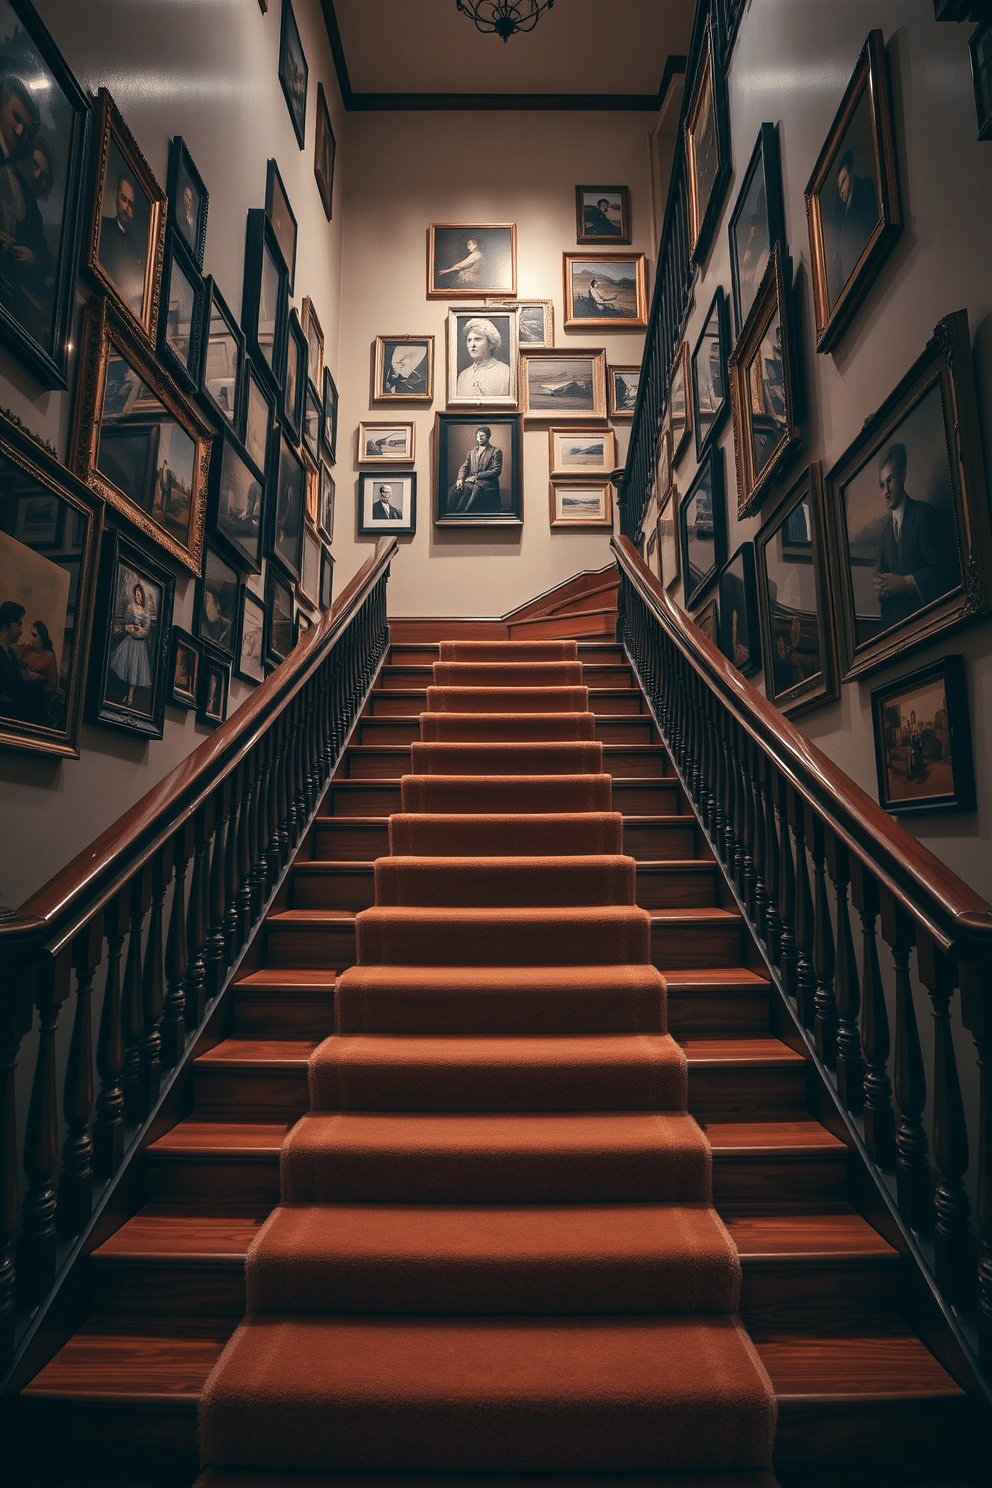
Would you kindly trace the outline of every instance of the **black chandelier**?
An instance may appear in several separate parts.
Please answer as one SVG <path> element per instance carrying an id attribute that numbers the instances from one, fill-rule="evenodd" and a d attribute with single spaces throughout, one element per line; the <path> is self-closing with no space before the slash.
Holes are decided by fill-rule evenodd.
<path id="1" fill-rule="evenodd" d="M 554 0 L 521 0 L 517 3 L 509 3 L 505 0 L 455 0 L 456 8 L 470 17 L 481 32 L 499 34 L 505 43 L 515 33 L 533 31 L 541 12 L 553 8 Z"/>

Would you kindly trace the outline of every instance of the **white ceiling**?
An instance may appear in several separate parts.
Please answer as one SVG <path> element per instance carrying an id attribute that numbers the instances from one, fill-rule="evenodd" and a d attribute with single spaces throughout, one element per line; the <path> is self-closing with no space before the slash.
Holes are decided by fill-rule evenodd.
<path id="1" fill-rule="evenodd" d="M 553 10 L 542 14 L 533 32 L 513 36 L 506 44 L 497 36 L 479 34 L 470 18 L 456 9 L 455 0 L 332 0 L 351 86 L 354 94 L 485 94 L 658 95 L 668 57 L 687 53 L 694 0 L 556 0 Z"/>

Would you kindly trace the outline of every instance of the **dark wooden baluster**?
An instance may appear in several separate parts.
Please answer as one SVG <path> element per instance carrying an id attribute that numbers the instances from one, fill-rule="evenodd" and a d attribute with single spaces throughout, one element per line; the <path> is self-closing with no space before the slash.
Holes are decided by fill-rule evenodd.
<path id="1" fill-rule="evenodd" d="M 229 780 L 230 796 L 230 811 L 226 824 L 223 894 L 224 904 L 223 927 L 225 964 L 229 967 L 234 963 L 242 942 L 239 936 L 239 896 L 241 885 L 240 861 L 241 841 L 240 832 L 242 811 L 245 803 L 242 798 L 243 784 L 248 763 L 244 761 L 233 770 Z"/>
<path id="2" fill-rule="evenodd" d="M 284 713 L 280 721 L 278 755 L 275 765 L 276 791 L 276 814 L 277 866 L 274 878 L 278 877 L 279 870 L 288 863 L 292 840 L 290 806 L 290 782 L 291 738 L 289 715 Z"/>
<path id="3" fill-rule="evenodd" d="M 813 961 L 817 985 L 815 996 L 814 1034 L 817 1052 L 827 1066 L 833 1068 L 836 1062 L 838 1013 L 834 994 L 835 944 L 826 879 L 825 830 L 822 821 L 812 808 L 807 808 L 807 838 L 811 839 L 815 886 L 814 903 Z"/>
<path id="4" fill-rule="evenodd" d="M 835 892 L 837 935 L 836 954 L 835 992 L 838 1015 L 836 1042 L 837 1050 L 836 1072 L 839 1096 L 848 1110 L 860 1115 L 864 1101 L 864 1066 L 858 1022 L 860 1010 L 860 989 L 848 901 L 850 874 L 848 850 L 832 831 L 826 833 L 827 866 Z"/>
<path id="5" fill-rule="evenodd" d="M 729 872 L 734 875 L 737 850 L 736 833 L 738 777 L 733 750 L 729 716 L 724 708 L 720 710 L 719 731 L 723 770 L 724 790 L 724 834 L 721 848 L 723 860 Z"/>
<path id="6" fill-rule="evenodd" d="M 121 1074 L 121 1084 L 125 1098 L 125 1118 L 128 1125 L 140 1122 L 145 1114 L 141 1081 L 140 1050 L 144 1035 L 143 972 L 142 942 L 144 919 L 151 902 L 151 866 L 149 862 L 134 876 L 130 888 L 130 927 L 122 997 L 122 1016 L 125 1045 L 125 1056 Z"/>
<path id="7" fill-rule="evenodd" d="M 778 793 L 778 779 L 770 761 L 758 752 L 757 758 L 761 771 L 761 794 L 764 811 L 764 833 L 765 849 L 763 872 L 767 901 L 765 912 L 765 940 L 773 963 L 778 963 L 781 953 L 782 919 L 779 906 L 780 882 L 780 864 L 778 846 L 778 834 L 775 815 L 775 799 Z"/>
<path id="8" fill-rule="evenodd" d="M 0 1217 L 0 1365 L 6 1367 L 12 1359 L 14 1346 L 15 1278 L 14 1252 L 17 1241 L 19 1158 L 17 1139 L 15 1084 L 18 1055 L 22 1039 L 30 1030 L 33 1017 L 32 991 L 34 978 L 33 954 L 19 948 L 9 951 L 5 949 L 1 966 L 4 990 L 0 1000 L 0 1042 L 2 1046 L 0 1068 Z"/>
<path id="9" fill-rule="evenodd" d="M 748 898 L 748 876 L 753 867 L 750 857 L 750 843 L 747 834 L 749 792 L 747 790 L 742 756 L 742 732 L 735 723 L 730 723 L 730 745 L 733 758 L 735 781 L 735 810 L 734 821 L 735 851 L 733 868 L 735 885 L 742 902 L 746 903 Z"/>
<path id="10" fill-rule="evenodd" d="M 25 1133 L 24 1168 L 29 1183 L 22 1206 L 17 1265 L 18 1290 L 29 1305 L 37 1302 L 46 1294 L 56 1274 L 57 1236 L 55 1220 L 57 1200 L 52 1181 L 58 1150 L 56 1075 L 56 1030 L 60 1009 L 69 992 L 70 954 L 65 952 L 54 962 L 42 962 L 35 974 L 35 1001 L 40 1021 L 39 1042 Z"/>
<path id="11" fill-rule="evenodd" d="M 188 821 L 176 832 L 173 843 L 174 884 L 167 936 L 165 960 L 166 992 L 163 1009 L 161 1062 L 164 1069 L 170 1069 L 177 1064 L 184 1050 L 186 1031 L 184 984 L 187 964 L 186 891 L 186 878 L 189 861 L 193 854 L 195 842 L 192 822 Z"/>
<path id="12" fill-rule="evenodd" d="M 812 1032 L 815 1018 L 816 975 L 813 958 L 814 930 L 814 908 L 809 876 L 806 847 L 806 813 L 804 801 L 793 792 L 790 801 L 790 820 L 795 841 L 796 893 L 796 915 L 795 934 L 797 953 L 797 1010 L 804 1026 Z"/>
<path id="13" fill-rule="evenodd" d="M 186 1030 L 190 1033 L 198 1027 L 204 1016 L 206 988 L 206 969 L 204 955 L 207 930 L 209 875 L 209 846 L 213 829 L 213 807 L 211 803 L 198 810 L 195 817 L 195 852 L 190 882 L 187 924 L 186 974 L 184 984 Z"/>
<path id="14" fill-rule="evenodd" d="M 987 1373 L 992 1372 L 992 956 L 987 949 L 961 947 L 960 976 L 962 1021 L 973 1037 L 978 1057 L 979 1085 L 979 1101 L 975 1212 L 980 1245 L 978 1273 L 978 1329 L 980 1361 Z"/>
<path id="15" fill-rule="evenodd" d="M 241 947 L 247 940 L 253 920 L 255 846 L 257 833 L 256 774 L 259 752 L 257 747 L 241 766 L 240 806 L 238 820 L 237 846 L 239 883 L 236 908 L 237 916 L 237 948 Z"/>
<path id="16" fill-rule="evenodd" d="M 748 847 L 751 860 L 748 906 L 752 919 L 760 934 L 763 926 L 766 898 L 762 873 L 764 854 L 764 815 L 755 778 L 756 757 L 752 743 L 744 734 L 742 756 L 745 772 L 744 776 L 748 802 Z"/>
<path id="17" fill-rule="evenodd" d="M 927 1137 L 922 1119 L 927 1097 L 925 1070 L 920 1043 L 909 964 L 910 951 L 915 943 L 915 926 L 890 892 L 884 888 L 880 895 L 882 935 L 891 949 L 895 975 L 895 1017 L 893 1083 L 897 1109 L 896 1136 L 896 1172 L 898 1203 L 903 1214 L 913 1230 L 928 1230 L 933 1222 L 933 1200 Z"/>
<path id="18" fill-rule="evenodd" d="M 789 826 L 789 788 L 785 779 L 780 777 L 776 810 L 779 838 L 781 935 L 780 946 L 780 967 L 784 988 L 789 997 L 795 999 L 797 995 L 797 978 L 798 956 L 795 930 L 797 903 L 795 864 Z"/>
<path id="19" fill-rule="evenodd" d="M 207 918 L 208 926 L 204 949 L 205 979 L 205 994 L 208 1001 L 216 997 L 223 985 L 228 965 L 225 917 L 227 908 L 226 881 L 227 838 L 230 825 L 232 806 L 232 778 L 228 778 L 214 794 L 213 801 L 215 823 L 207 888 Z"/>
<path id="20" fill-rule="evenodd" d="M 102 918 L 98 913 L 73 941 L 71 957 L 76 976 L 76 1004 L 65 1080 L 63 1109 L 67 1127 L 62 1156 L 62 1165 L 58 1188 L 57 1219 L 59 1232 L 64 1238 L 80 1234 L 92 1211 L 93 1179 L 93 1143 L 89 1127 L 94 1098 L 94 1080 L 91 1001 L 94 978 L 103 954 Z"/>
<path id="21" fill-rule="evenodd" d="M 104 931 L 108 945 L 108 963 L 97 1045 L 97 1067 L 101 1080 L 101 1089 L 96 1102 L 96 1120 L 94 1124 L 94 1170 L 97 1178 L 106 1179 L 112 1176 L 119 1166 L 123 1156 L 125 1134 L 124 1093 L 120 1083 L 125 1051 L 124 1046 L 120 963 L 127 926 L 127 893 L 122 891 L 104 909 Z"/>
<path id="22" fill-rule="evenodd" d="M 165 989 L 165 975 L 163 937 L 163 912 L 166 893 L 172 878 L 172 858 L 165 850 L 158 852 L 151 863 L 151 915 L 145 954 L 142 984 L 142 998 L 144 1018 L 144 1034 L 140 1050 L 140 1120 L 146 1119 L 159 1096 L 161 1083 L 161 1057 L 162 1037 L 160 1025 L 163 1012 Z"/>
<path id="23" fill-rule="evenodd" d="M 266 889 L 271 890 L 277 883 L 282 862 L 280 835 L 282 776 L 281 762 L 284 741 L 282 722 L 269 729 L 270 739 L 270 749 L 266 779 L 265 806 L 267 833 L 267 845 L 266 852 L 267 870 Z"/>
<path id="24" fill-rule="evenodd" d="M 865 1064 L 863 1120 L 866 1147 L 876 1164 L 886 1170 L 895 1167 L 895 1123 L 891 1096 L 892 1089 L 887 1067 L 890 1053 L 889 1023 L 878 954 L 876 924 L 879 912 L 879 893 L 876 879 L 855 856 L 849 861 L 852 900 L 862 922 L 862 955 L 861 970 L 862 1010 L 861 1033 Z"/>
<path id="25" fill-rule="evenodd" d="M 269 730 L 254 752 L 254 785 L 251 808 L 252 895 L 252 923 L 258 916 L 265 898 L 268 882 L 269 806 L 270 752 L 272 745 L 272 730 Z"/>

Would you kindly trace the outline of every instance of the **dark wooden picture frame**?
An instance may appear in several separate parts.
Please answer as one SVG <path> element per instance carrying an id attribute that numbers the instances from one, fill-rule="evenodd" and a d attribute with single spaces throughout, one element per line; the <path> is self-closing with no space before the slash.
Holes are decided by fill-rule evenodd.
<path id="1" fill-rule="evenodd" d="M 239 433 L 251 460 L 259 469 L 267 473 L 269 469 L 273 430 L 276 424 L 276 402 L 270 384 L 259 374 L 250 358 L 247 362 L 242 424 Z"/>
<path id="2" fill-rule="evenodd" d="M 197 711 L 197 723 L 212 728 L 217 727 L 227 719 L 231 673 L 231 662 L 220 658 L 206 649 L 202 659 L 200 693 Z"/>
<path id="3" fill-rule="evenodd" d="M 333 578 L 334 558 L 325 546 L 321 554 L 321 570 L 319 603 L 321 611 L 325 611 L 331 607 L 333 591 Z"/>
<path id="4" fill-rule="evenodd" d="M 200 643 L 188 632 L 177 626 L 172 626 L 171 651 L 169 670 L 169 694 L 166 700 L 168 705 L 188 711 L 197 706 L 199 695 L 199 681 L 202 662 L 202 649 Z"/>
<path id="5" fill-rule="evenodd" d="M 318 80 L 315 126 L 314 173 L 322 206 L 327 220 L 332 220 L 334 170 L 336 151 L 336 144 L 325 94 L 322 83 Z"/>
<path id="6" fill-rule="evenodd" d="M 294 294 L 296 261 L 298 238 L 298 222 L 289 200 L 276 160 L 272 157 L 267 161 L 265 207 L 265 215 L 268 220 L 276 246 L 288 276 L 288 291 L 290 295 Z"/>
<path id="7" fill-rule="evenodd" d="M 243 422 L 243 405 L 246 371 L 246 339 L 242 329 L 229 307 L 212 275 L 206 279 L 206 288 L 201 365 L 201 391 L 209 407 L 221 416 L 222 424 L 237 431 Z"/>
<path id="8" fill-rule="evenodd" d="M 330 543 L 333 539 L 335 496 L 335 483 L 328 467 L 322 462 L 320 466 L 320 492 L 318 509 L 317 524 L 320 531 L 326 542 Z"/>
<path id="9" fill-rule="evenodd" d="M 983 141 L 992 138 L 992 18 L 988 18 L 981 23 L 972 34 L 969 45 L 978 127 L 978 139 Z"/>
<path id="10" fill-rule="evenodd" d="M 769 259 L 777 243 L 781 242 L 784 254 L 786 247 L 779 139 L 777 126 L 769 123 L 762 124 L 730 218 L 729 228 L 731 283 L 736 333 L 740 335 L 759 288 Z"/>
<path id="11" fill-rule="evenodd" d="M 719 622 L 717 642 L 721 651 L 743 676 L 750 676 L 761 668 L 761 638 L 757 599 L 756 570 L 753 542 L 742 543 L 720 571 L 717 590 Z"/>
<path id="12" fill-rule="evenodd" d="M 94 644 L 91 650 L 91 675 L 87 695 L 87 721 L 150 739 L 164 737 L 164 708 L 171 691 L 169 672 L 175 580 L 172 574 L 114 529 L 104 536 L 97 601 L 94 613 Z"/>
<path id="13" fill-rule="evenodd" d="M 204 259 L 209 201 L 209 193 L 182 136 L 173 137 L 170 147 L 168 178 L 168 221 L 170 228 L 178 234 L 194 259 L 198 271 L 202 274 Z"/>
<path id="14" fill-rule="evenodd" d="M 667 417 L 670 425 L 672 450 L 671 457 L 673 469 L 680 462 L 693 436 L 693 407 L 690 359 L 688 343 L 683 341 L 674 356 L 669 378 Z"/>
<path id="15" fill-rule="evenodd" d="M 597 245 L 626 244 L 631 243 L 630 188 L 624 185 L 604 186 L 577 185 L 575 189 L 576 205 L 576 243 Z M 604 200 L 608 211 L 603 212 L 602 207 Z M 612 220 L 611 213 L 616 215 L 617 221 Z"/>
<path id="16" fill-rule="evenodd" d="M 261 570 L 265 488 L 265 477 L 250 458 L 245 447 L 230 430 L 215 439 L 211 463 L 209 517 L 212 538 L 241 571 L 257 573 Z"/>
<path id="17" fill-rule="evenodd" d="M 718 285 L 691 356 L 692 420 L 697 461 L 703 455 L 718 432 L 730 406 L 728 367 L 729 343 L 726 296 L 722 287 Z"/>
<path id="18" fill-rule="evenodd" d="M 247 586 L 243 584 L 241 593 L 235 673 L 241 679 L 254 684 L 261 682 L 265 676 L 265 640 L 267 624 L 267 611 L 264 601 Z"/>
<path id="19" fill-rule="evenodd" d="M 523 483 L 521 419 L 519 415 L 501 413 L 492 415 L 438 414 L 435 421 L 435 526 L 521 526 L 523 521 L 522 504 Z M 477 431 L 484 427 L 490 430 L 489 442 L 500 458 L 490 460 L 490 471 L 496 474 L 483 481 L 473 481 L 469 467 L 473 451 L 478 447 Z M 462 488 L 457 490 L 458 473 L 465 469 Z"/>
<path id="20" fill-rule="evenodd" d="M 679 532 L 685 608 L 691 609 L 702 597 L 726 562 L 727 530 L 724 479 L 724 455 L 721 447 L 713 446 L 704 458 L 679 508 Z"/>
<path id="21" fill-rule="evenodd" d="M 272 666 L 278 666 L 291 652 L 295 643 L 295 619 L 293 586 L 274 566 L 270 565 L 266 569 L 265 602 L 267 618 L 266 641 L 266 662 Z"/>
<path id="22" fill-rule="evenodd" d="M 240 576 L 237 566 L 231 563 L 225 554 L 211 544 L 206 544 L 204 550 L 203 575 L 196 588 L 194 629 L 196 637 L 203 646 L 205 655 L 212 649 L 230 659 L 234 654 L 240 610 Z"/>
<path id="23" fill-rule="evenodd" d="M 307 380 L 307 341 L 297 312 L 294 307 L 289 314 L 285 352 L 283 358 L 283 385 L 282 416 L 295 444 L 300 442 Z"/>
<path id="24" fill-rule="evenodd" d="M 711 241 L 731 169 L 726 96 L 718 26 L 711 14 L 706 20 L 695 74 L 685 115 L 684 140 L 689 210 L 690 255 L 693 263 L 702 266 Z"/>
<path id="25" fill-rule="evenodd" d="M 242 323 L 249 353 L 255 366 L 269 382 L 274 391 L 281 392 L 284 372 L 284 353 L 286 344 L 289 288 L 287 273 L 275 235 L 265 211 L 257 208 L 248 211 L 242 308 Z"/>
<path id="26" fill-rule="evenodd" d="M 292 6 L 292 0 L 282 0 L 282 7 L 278 74 L 300 150 L 305 146 L 306 113 L 309 70 Z"/>
<path id="27" fill-rule="evenodd" d="M 158 352 L 167 369 L 185 391 L 193 393 L 200 391 L 201 363 L 205 344 L 204 319 L 206 308 L 206 285 L 183 238 L 171 229 L 167 234 L 162 277 L 161 304 L 158 329 Z"/>
<path id="28" fill-rule="evenodd" d="M 732 406 L 738 494 L 738 516 L 742 518 L 756 511 L 799 440 L 791 323 L 791 268 L 778 244 L 772 254 L 746 324 L 728 362 Z"/>
<path id="29" fill-rule="evenodd" d="M 267 548 L 268 557 L 277 561 L 294 583 L 299 581 L 301 560 L 303 527 L 307 508 L 307 474 L 304 464 L 282 431 L 273 451 L 273 472 L 270 481 L 272 492 L 267 503 L 269 514 L 269 528 Z"/>
<path id="30" fill-rule="evenodd" d="M 417 511 L 416 507 L 417 485 L 417 472 L 404 470 L 361 472 L 358 477 L 358 533 L 362 536 L 376 534 L 413 535 L 416 531 Z M 384 501 L 385 506 L 377 515 L 376 508 Z M 389 511 L 398 512 L 398 516 L 388 515 Z"/>
<path id="31" fill-rule="evenodd" d="M 303 443 L 315 461 L 320 462 L 321 429 L 323 418 L 321 402 L 312 383 L 308 379 L 305 389 L 302 428 Z"/>
<path id="32" fill-rule="evenodd" d="M 954 653 L 872 690 L 871 707 L 879 804 L 893 816 L 939 811 L 973 812 L 976 808 L 975 778 L 964 658 Z"/>
<path id="33" fill-rule="evenodd" d="M 329 458 L 330 465 L 336 463 L 336 448 L 338 413 L 338 391 L 329 370 L 325 364 L 323 380 L 323 417 L 321 433 L 322 444 Z"/>

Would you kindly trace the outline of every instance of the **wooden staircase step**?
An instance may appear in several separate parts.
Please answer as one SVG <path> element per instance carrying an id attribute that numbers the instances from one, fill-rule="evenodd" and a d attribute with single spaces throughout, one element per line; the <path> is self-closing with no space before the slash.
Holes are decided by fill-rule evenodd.
<path id="1" fill-rule="evenodd" d="M 316 819 L 310 833 L 312 857 L 340 861 L 369 862 L 389 852 L 388 823 L 385 817 L 377 815 L 366 817 L 353 816 L 347 817 L 320 816 Z"/>
<path id="2" fill-rule="evenodd" d="M 360 721 L 357 742 L 363 746 L 407 745 L 420 739 L 420 714 L 414 715 L 397 715 L 393 717 L 382 717 L 366 716 Z"/>
<path id="3" fill-rule="evenodd" d="M 398 777 L 391 780 L 344 780 L 335 778 L 328 788 L 324 798 L 326 808 L 334 817 L 387 817 L 401 808 L 400 781 Z M 318 838 L 321 823 L 318 818 Z"/>
<path id="4" fill-rule="evenodd" d="M 524 640 L 577 638 L 590 635 L 614 636 L 616 631 L 617 611 L 615 605 L 606 608 L 580 609 L 555 615 L 541 615 L 509 622 L 507 626 L 508 638 L 512 640 Z"/>
<path id="5" fill-rule="evenodd" d="M 204 1315 L 240 1318 L 246 1309 L 244 1271 L 246 1251 L 262 1226 L 259 1218 L 160 1212 L 147 1205 L 89 1257 L 92 1303 L 101 1314 L 196 1316 Z"/>
<path id="6" fill-rule="evenodd" d="M 743 920 L 737 912 L 714 907 L 684 907 L 651 911 L 651 960 L 663 974 L 695 966 L 705 960 L 709 965 L 735 967 L 740 963 Z"/>
<path id="7" fill-rule="evenodd" d="M 700 1120 L 713 1150 L 713 1198 L 722 1216 L 757 1213 L 788 1213 L 798 1203 L 842 1201 L 846 1193 L 847 1148 L 818 1122 L 808 1119 L 747 1122 Z"/>
<path id="8" fill-rule="evenodd" d="M 635 715 L 631 714 L 612 716 L 605 714 L 596 714 L 595 731 L 595 738 L 606 744 L 619 744 L 624 743 L 641 745 L 652 744 L 656 745 L 660 744 L 658 733 L 650 714 Z"/>
<path id="9" fill-rule="evenodd" d="M 707 860 L 673 858 L 652 861 L 638 860 L 636 871 L 636 903 L 648 911 L 681 907 L 714 907 L 716 890 L 716 866 Z"/>
<path id="10" fill-rule="evenodd" d="M 806 1086 L 806 1061 L 777 1039 L 756 1037 L 684 1039 L 679 1041 L 688 1062 L 688 1108 L 698 1118 L 704 1115 L 718 1120 L 720 1116 L 795 1112 L 804 1110 Z"/>
<path id="11" fill-rule="evenodd" d="M 293 869 L 292 884 L 293 907 L 297 909 L 314 908 L 334 908 L 357 912 L 375 903 L 374 863 L 338 862 L 322 859 L 296 864 Z"/>
<path id="12" fill-rule="evenodd" d="M 356 959 L 355 928 L 355 914 L 351 911 L 331 909 L 299 909 L 270 914 L 266 921 L 266 943 L 268 962 L 271 967 L 318 967 L 342 969 L 354 964 Z"/>
<path id="13" fill-rule="evenodd" d="M 583 663 L 624 664 L 627 659 L 623 648 L 618 642 L 609 642 L 598 640 L 587 640 L 577 639 L 577 646 L 578 659 Z"/>
<path id="14" fill-rule="evenodd" d="M 747 1327 L 789 1331 L 848 1332 L 857 1327 L 890 1327 L 898 1314 L 900 1255 L 854 1211 L 834 1213 L 774 1216 L 752 1215 L 729 1219 L 728 1228 L 741 1257 L 743 1273 L 740 1312 Z"/>
<path id="15" fill-rule="evenodd" d="M 309 1107 L 307 1072 L 309 1058 L 316 1045 L 316 1041 L 233 1037 L 226 1039 L 194 1061 L 195 1110 L 198 1116 L 231 1119 L 287 1118 L 304 1114 Z"/>
<path id="16" fill-rule="evenodd" d="M 745 1036 L 766 1033 L 768 1028 L 770 983 L 758 974 L 743 967 L 711 968 L 695 967 L 672 971 L 666 975 L 669 1030 L 678 1037 Z"/>
<path id="17" fill-rule="evenodd" d="M 158 1205 L 187 1210 L 193 1205 L 200 1214 L 228 1215 L 232 1214 L 264 1217 L 279 1200 L 279 1151 L 293 1121 L 231 1122 L 203 1120 L 193 1117 L 182 1121 L 147 1149 L 149 1198 Z"/>
<path id="18" fill-rule="evenodd" d="M 232 1034 L 248 1038 L 285 1037 L 308 1038 L 318 1041 L 334 1030 L 334 991 L 337 973 L 309 968 L 286 967 L 281 969 L 266 968 L 237 983 L 233 990 Z"/>
<path id="19" fill-rule="evenodd" d="M 639 861 L 658 861 L 676 858 L 684 860 L 694 858 L 696 842 L 696 822 L 694 816 L 687 812 L 680 814 L 640 815 L 625 813 L 623 828 L 623 851 Z"/>

